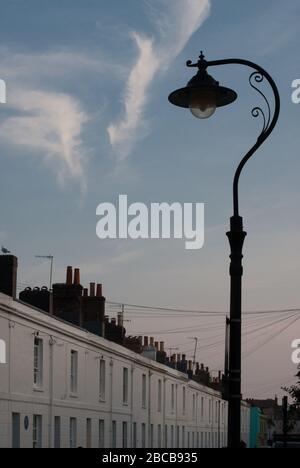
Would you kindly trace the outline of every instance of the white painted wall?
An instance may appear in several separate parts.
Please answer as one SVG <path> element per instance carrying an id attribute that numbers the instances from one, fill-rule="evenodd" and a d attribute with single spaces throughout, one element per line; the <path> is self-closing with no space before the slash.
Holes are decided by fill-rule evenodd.
<path id="1" fill-rule="evenodd" d="M 153 431 L 153 447 L 177 448 L 177 431 L 179 431 L 179 447 L 191 448 L 204 447 L 222 447 L 226 445 L 227 411 L 227 403 L 221 399 L 221 394 L 215 391 L 188 379 L 186 375 L 134 353 L 122 347 L 11 299 L 0 293 L 0 338 L 6 342 L 6 364 L 0 364 L 0 447 L 11 447 L 13 438 L 12 421 L 12 413 L 20 413 L 20 447 L 29 448 L 33 446 L 33 415 L 42 415 L 42 447 L 54 447 L 54 417 L 61 417 L 61 447 L 70 447 L 70 417 L 77 419 L 77 435 L 76 446 L 87 447 L 87 419 L 91 419 L 91 446 L 95 448 L 99 447 L 99 421 L 103 419 L 105 427 L 104 448 L 112 447 L 112 429 L 114 420 L 117 428 L 116 447 L 123 447 L 123 423 L 127 423 L 128 447 L 133 445 L 133 425 L 137 427 L 137 446 L 142 447 L 142 426 L 146 428 L 146 448 L 151 446 L 151 435 Z M 43 385 L 37 389 L 33 383 L 34 351 L 34 338 L 38 334 L 39 339 L 43 339 Z M 71 395 L 70 388 L 71 351 L 78 351 L 78 391 Z M 105 398 L 102 402 L 99 396 L 99 374 L 100 358 L 106 361 Z M 245 405 L 242 412 L 243 430 L 243 437 L 249 439 L 250 411 Z M 123 403 L 123 368 L 128 368 L 128 403 Z M 142 406 L 142 376 L 146 374 L 146 406 Z M 160 412 L 158 405 L 158 380 L 162 380 L 162 404 Z M 29 428 L 25 430 L 24 421 L 27 416 L 29 420 Z M 184 412 L 183 388 L 185 388 L 186 399 Z M 172 386 L 174 386 L 174 408 L 172 404 Z M 161 441 L 158 440 L 159 426 L 161 427 Z M 167 426 L 167 442 L 165 439 Z"/>

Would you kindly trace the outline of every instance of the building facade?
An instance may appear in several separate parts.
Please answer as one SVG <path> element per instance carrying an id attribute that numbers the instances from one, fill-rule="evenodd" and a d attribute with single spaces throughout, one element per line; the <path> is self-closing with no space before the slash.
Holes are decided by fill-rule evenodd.
<path id="1" fill-rule="evenodd" d="M 180 448 L 221 447 L 226 446 L 227 406 L 220 393 L 190 380 L 187 375 L 153 361 L 113 343 L 18 302 L 7 296 L 0 294 L 0 323 L 1 337 L 6 346 L 6 363 L 0 366 L 0 447 L 131 447 Z"/>
<path id="2" fill-rule="evenodd" d="M 93 310 L 87 309 L 90 331 L 41 309 L 17 300 L 13 290 L 10 295 L 0 293 L 0 338 L 2 345 L 2 363 L 0 367 L 0 448 L 74 448 L 78 447 L 95 448 L 221 448 L 227 445 L 227 404 L 220 391 L 196 381 L 184 364 L 178 363 L 178 367 L 159 362 L 158 356 L 151 354 L 151 346 L 146 346 L 146 356 L 101 336 L 103 328 L 96 328 L 100 334 L 94 334 Z M 242 432 L 244 441 L 248 446 L 250 427 L 250 409 L 245 402 L 242 408 Z M 65 307 L 65 298 L 59 295 L 59 312 Z M 73 313 L 77 306 L 75 300 L 71 309 L 66 312 L 74 318 Z M 109 332 L 115 337 L 117 328 L 114 323 Z M 97 301 L 93 295 L 91 299 L 93 307 Z M 183 371 L 178 370 L 181 364 Z"/>

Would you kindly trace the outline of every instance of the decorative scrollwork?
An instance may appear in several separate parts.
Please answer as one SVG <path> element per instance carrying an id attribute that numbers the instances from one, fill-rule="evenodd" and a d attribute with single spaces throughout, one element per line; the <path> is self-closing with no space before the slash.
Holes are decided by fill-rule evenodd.
<path id="1" fill-rule="evenodd" d="M 252 109 L 251 113 L 254 118 L 258 118 L 261 115 L 263 119 L 263 130 L 262 132 L 264 133 L 266 129 L 266 117 L 264 112 L 262 108 L 258 107 L 256 107 Z"/>
<path id="2" fill-rule="evenodd" d="M 271 121 L 271 108 L 268 100 L 264 93 L 259 88 L 255 83 L 260 84 L 264 81 L 264 77 L 262 73 L 255 71 L 250 75 L 249 80 L 250 86 L 259 93 L 262 97 L 267 107 L 267 111 L 263 110 L 263 108 L 258 106 L 252 109 L 251 113 L 254 118 L 258 118 L 260 115 L 263 119 L 263 128 L 260 136 L 265 134 L 269 128 Z"/>
<path id="3" fill-rule="evenodd" d="M 193 63 L 192 60 L 188 60 L 186 63 L 186 66 L 190 68 L 199 68 L 199 70 L 202 69 L 206 69 L 206 65 L 207 63 L 205 59 L 205 54 L 204 56 L 203 51 L 201 51 L 198 62 L 197 63 Z"/>

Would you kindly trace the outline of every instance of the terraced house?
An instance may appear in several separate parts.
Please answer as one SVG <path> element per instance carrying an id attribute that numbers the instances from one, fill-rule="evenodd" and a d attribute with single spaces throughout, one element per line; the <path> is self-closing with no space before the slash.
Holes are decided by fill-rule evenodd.
<path id="1" fill-rule="evenodd" d="M 173 356 L 170 360 L 166 355 L 163 343 L 156 343 L 154 338 L 128 337 L 120 315 L 110 320 L 105 314 L 105 299 L 102 293 L 102 285 L 91 284 L 89 290 L 81 287 L 79 270 L 68 267 L 66 283 L 54 284 L 51 292 L 46 288 L 25 289 L 16 300 L 17 268 L 17 259 L 10 255 L 0 256 L 0 337 L 5 346 L 6 358 L 0 366 L 0 447 L 111 448 L 117 447 L 178 448 L 225 447 L 227 442 L 227 404 L 222 395 L 222 376 L 212 380 L 208 369 L 186 360 L 185 356 Z M 250 425 L 250 406 L 243 402 L 242 411 L 242 430 L 244 442 L 248 445 Z"/>

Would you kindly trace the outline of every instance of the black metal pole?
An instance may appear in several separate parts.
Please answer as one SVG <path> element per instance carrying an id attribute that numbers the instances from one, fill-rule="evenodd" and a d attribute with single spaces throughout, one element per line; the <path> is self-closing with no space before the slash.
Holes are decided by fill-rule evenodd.
<path id="1" fill-rule="evenodd" d="M 242 277 L 243 273 L 242 260 L 243 256 L 242 251 L 246 234 L 243 230 L 243 222 L 242 218 L 238 216 L 233 216 L 231 220 L 230 230 L 227 234 L 230 244 L 231 251 L 230 276 L 231 280 L 230 295 L 230 324 L 229 359 L 228 394 L 228 448 L 239 448 L 241 440 L 240 438 L 241 416 L 240 417 L 242 396 L 241 391 L 241 344 L 242 322 Z"/>
<path id="2" fill-rule="evenodd" d="M 252 88 L 256 90 L 263 98 L 267 106 L 268 113 L 266 116 L 261 107 L 256 107 L 251 111 L 254 117 L 262 116 L 264 124 L 263 129 L 256 142 L 241 161 L 236 171 L 233 184 L 233 216 L 230 221 L 230 230 L 227 234 L 230 244 L 231 251 L 230 276 L 231 285 L 230 288 L 230 329 L 228 386 L 227 390 L 228 398 L 228 448 L 241 448 L 241 402 L 242 398 L 241 389 L 241 359 L 242 337 L 242 285 L 243 267 L 242 265 L 244 241 L 247 234 L 243 229 L 243 220 L 239 213 L 239 182 L 240 176 L 244 167 L 248 161 L 258 150 L 274 130 L 278 120 L 280 111 L 280 97 L 278 89 L 273 79 L 263 68 L 256 64 L 247 60 L 241 59 L 227 59 L 207 62 L 202 60 L 199 65 L 206 67 L 233 64 L 244 65 L 254 70 L 250 77 L 249 82 Z M 266 79 L 272 88 L 275 103 L 273 117 L 271 115 L 271 107 L 266 97 L 256 86 L 264 80 L 262 79 Z M 254 78 L 255 84 L 251 83 Z"/>
<path id="3" fill-rule="evenodd" d="M 288 397 L 286 396 L 284 396 L 283 401 L 283 442 L 283 448 L 287 449 L 287 444 L 288 426 Z"/>

